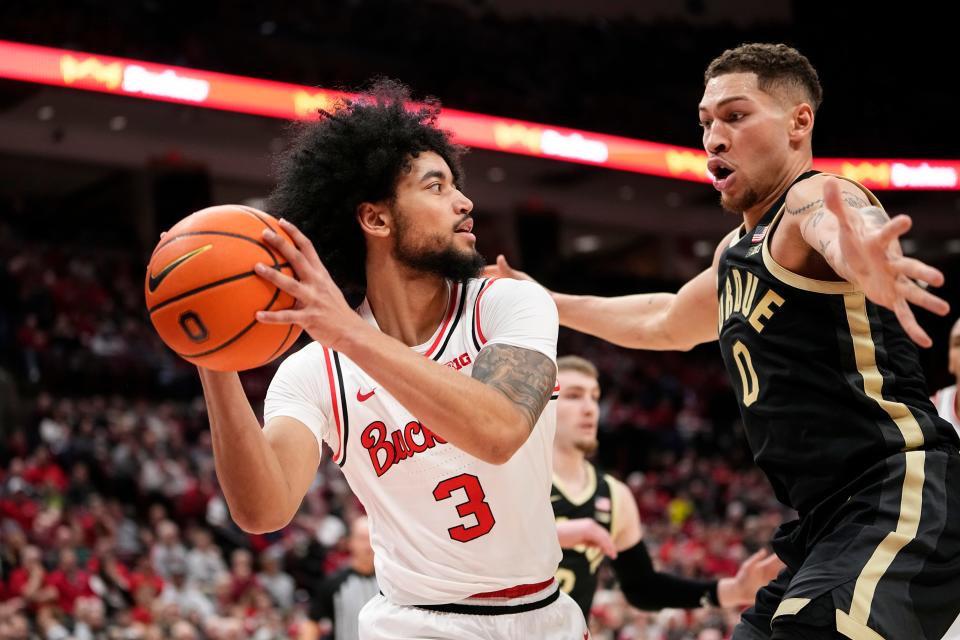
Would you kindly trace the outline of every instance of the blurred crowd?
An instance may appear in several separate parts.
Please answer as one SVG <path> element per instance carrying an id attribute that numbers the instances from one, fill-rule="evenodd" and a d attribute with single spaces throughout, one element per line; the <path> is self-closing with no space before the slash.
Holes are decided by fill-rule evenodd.
<path id="1" fill-rule="evenodd" d="M 0 224 L 0 292 L 13 303 L 0 308 L 0 568 L 0 639 L 27 638 L 301 638 L 321 582 L 348 564 L 348 524 L 362 511 L 337 468 L 326 458 L 295 520 L 281 532 L 251 536 L 234 526 L 216 482 L 205 410 L 193 367 L 179 360 L 157 340 L 143 310 L 139 262 L 127 253 L 49 246 L 16 240 Z M 599 464 L 627 481 L 636 496 L 648 540 L 661 567 L 690 577 L 732 575 L 742 558 L 763 545 L 784 515 L 759 472 L 752 466 L 737 428 L 736 409 L 716 353 L 708 348 L 688 354 L 630 353 L 564 330 L 559 351 L 583 355 L 599 365 L 603 390 Z M 716 611 L 641 613 L 626 607 L 609 573 L 605 573 L 592 617 L 596 638 L 676 640 L 725 637 L 737 614 Z M 274 368 L 269 366 L 242 376 L 257 409 Z"/>

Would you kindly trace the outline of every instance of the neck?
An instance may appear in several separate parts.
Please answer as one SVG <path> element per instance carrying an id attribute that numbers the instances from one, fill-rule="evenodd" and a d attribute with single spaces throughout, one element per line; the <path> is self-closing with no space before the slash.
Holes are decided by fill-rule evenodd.
<path id="1" fill-rule="evenodd" d="M 433 274 L 423 274 L 400 265 L 391 258 L 378 260 L 369 257 L 367 267 L 367 286 L 366 297 L 379 327 L 382 332 L 410 346 L 420 345 L 431 337 L 442 320 L 448 301 L 447 287 L 443 278 Z"/>
<path id="2" fill-rule="evenodd" d="M 796 178 L 812 168 L 812 159 L 810 155 L 799 157 L 788 164 L 785 170 L 770 189 L 768 195 L 756 204 L 743 212 L 744 223 L 748 229 L 754 228 L 773 205 L 790 187 Z"/>
<path id="3" fill-rule="evenodd" d="M 583 487 L 587 481 L 587 468 L 584 453 L 573 447 L 567 447 L 555 446 L 553 458 L 553 472 L 563 483 L 569 489 L 575 491 Z"/>

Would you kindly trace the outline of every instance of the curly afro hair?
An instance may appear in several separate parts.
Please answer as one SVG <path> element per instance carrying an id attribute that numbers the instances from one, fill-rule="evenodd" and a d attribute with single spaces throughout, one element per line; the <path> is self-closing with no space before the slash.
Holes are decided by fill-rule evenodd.
<path id="1" fill-rule="evenodd" d="M 784 44 L 751 43 L 741 45 L 733 49 L 728 49 L 710 63 L 705 73 L 704 80 L 705 84 L 715 77 L 731 73 L 750 72 L 757 74 L 759 88 L 766 92 L 775 87 L 795 87 L 804 91 L 814 112 L 818 109 L 822 101 L 823 94 L 818 75 L 816 71 L 807 58 L 795 49 Z"/>
<path id="2" fill-rule="evenodd" d="M 359 304 L 366 292 L 365 262 L 367 246 L 356 215 L 359 204 L 394 200 L 399 179 L 412 169 L 412 159 L 424 152 L 435 152 L 447 162 L 459 189 L 463 178 L 460 160 L 466 149 L 451 142 L 450 133 L 435 127 L 441 104 L 430 97 L 415 108 L 409 108 L 410 90 L 395 80 L 378 79 L 356 98 L 339 102 L 332 112 L 320 110 L 320 121 L 293 124 L 292 145 L 278 156 L 276 166 L 278 182 L 269 200 L 269 211 L 293 222 L 310 238 L 326 267 L 351 304 Z"/>

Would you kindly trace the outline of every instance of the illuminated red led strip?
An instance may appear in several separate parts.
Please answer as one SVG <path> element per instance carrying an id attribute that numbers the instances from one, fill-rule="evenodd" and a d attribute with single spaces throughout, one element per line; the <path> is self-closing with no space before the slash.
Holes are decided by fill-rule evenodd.
<path id="1" fill-rule="evenodd" d="M 314 116 L 318 108 L 331 108 L 337 99 L 351 95 L 299 85 L 5 41 L 0 41 L 0 77 L 16 80 L 172 102 L 283 119 L 306 119 Z M 449 109 L 443 109 L 439 125 L 452 131 L 457 142 L 468 146 L 592 165 L 652 175 L 709 183 L 704 152 L 699 150 Z M 872 189 L 925 189 L 960 190 L 960 160 L 816 159 L 814 168 L 854 178 Z"/>

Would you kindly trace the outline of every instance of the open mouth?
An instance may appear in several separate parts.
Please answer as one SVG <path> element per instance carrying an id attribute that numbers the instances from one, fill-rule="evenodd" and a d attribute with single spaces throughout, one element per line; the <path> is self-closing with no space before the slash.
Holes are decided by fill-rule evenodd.
<path id="1" fill-rule="evenodd" d="M 716 180 L 723 180 L 730 176 L 734 171 L 728 168 L 724 167 L 720 167 L 712 172 Z"/>

